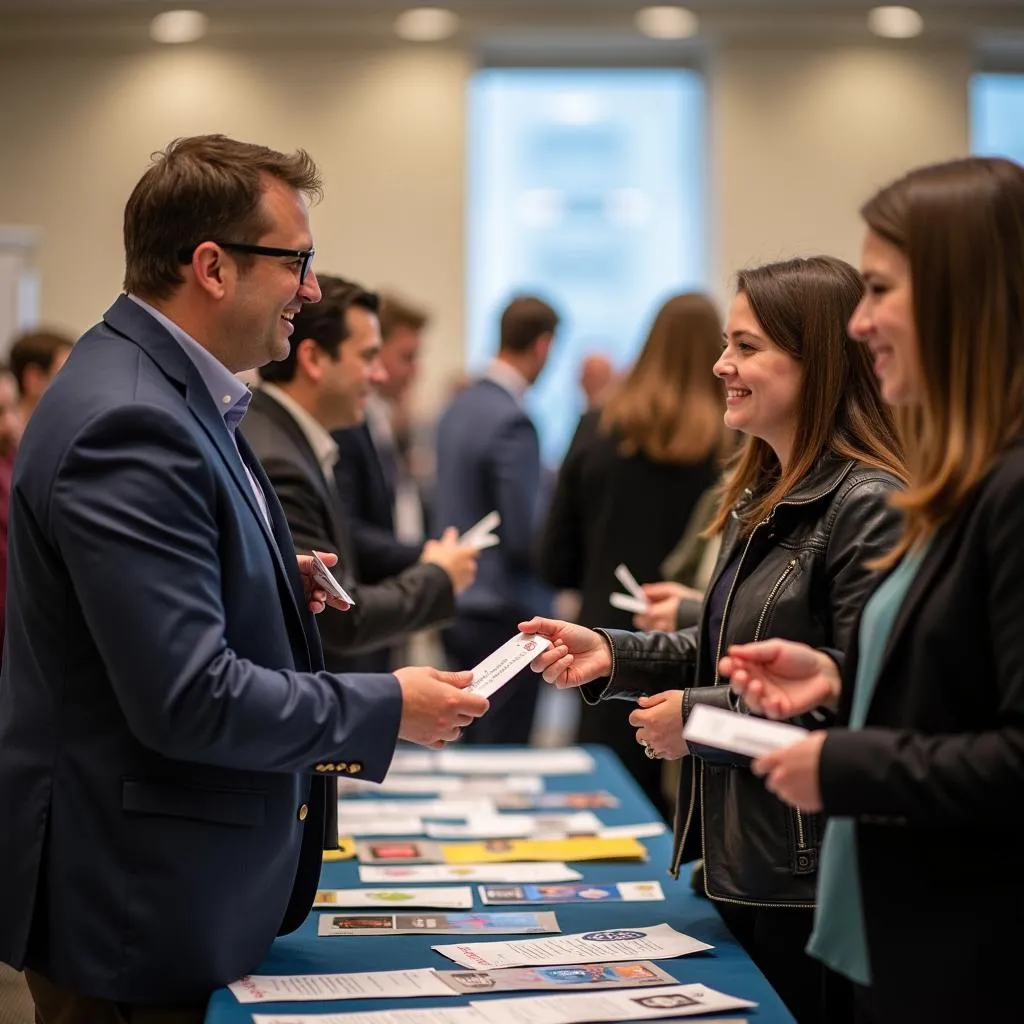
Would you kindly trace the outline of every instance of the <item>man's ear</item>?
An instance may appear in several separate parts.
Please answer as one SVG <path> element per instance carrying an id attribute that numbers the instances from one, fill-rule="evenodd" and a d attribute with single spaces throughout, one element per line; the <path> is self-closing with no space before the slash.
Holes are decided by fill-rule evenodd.
<path id="1" fill-rule="evenodd" d="M 296 375 L 300 375 L 318 384 L 323 377 L 322 362 L 326 354 L 320 346 L 311 338 L 304 338 L 295 345 L 296 365 Z"/>
<path id="2" fill-rule="evenodd" d="M 224 298 L 229 288 L 237 277 L 237 267 L 214 242 L 205 242 L 198 245 L 192 255 L 191 270 L 196 284 L 213 299 L 220 300 Z"/>

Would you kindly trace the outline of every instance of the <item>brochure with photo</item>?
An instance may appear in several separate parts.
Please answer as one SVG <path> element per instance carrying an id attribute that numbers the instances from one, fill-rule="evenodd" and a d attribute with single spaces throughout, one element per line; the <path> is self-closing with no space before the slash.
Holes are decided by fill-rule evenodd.
<path id="1" fill-rule="evenodd" d="M 321 914 L 318 925 L 318 936 L 400 934 L 526 934 L 557 933 L 561 930 L 553 912 L 456 912 L 446 913 L 355 915 Z"/>

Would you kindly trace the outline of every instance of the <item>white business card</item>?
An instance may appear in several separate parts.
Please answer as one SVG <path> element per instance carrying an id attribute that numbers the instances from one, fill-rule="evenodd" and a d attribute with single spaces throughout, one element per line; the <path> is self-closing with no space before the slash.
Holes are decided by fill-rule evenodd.
<path id="1" fill-rule="evenodd" d="M 467 691 L 490 697 L 514 677 L 534 659 L 551 645 L 551 641 L 540 635 L 519 633 L 473 668 L 473 680 Z"/>
<path id="2" fill-rule="evenodd" d="M 758 757 L 771 751 L 794 744 L 807 735 L 809 730 L 788 723 L 772 721 L 701 704 L 697 704 L 690 712 L 683 730 L 684 740 L 694 743 L 751 757 Z"/>
<path id="3" fill-rule="evenodd" d="M 314 563 L 313 577 L 318 584 L 331 595 L 353 606 L 356 602 L 338 582 L 318 554 L 315 551 L 311 553 Z"/>
<path id="4" fill-rule="evenodd" d="M 609 604 L 616 608 L 635 614 L 645 614 L 649 609 L 650 605 L 646 599 L 641 600 L 631 595 L 614 592 L 609 595 Z"/>
<path id="5" fill-rule="evenodd" d="M 499 539 L 493 532 L 501 523 L 501 515 L 496 511 L 491 511 L 478 522 L 464 532 L 459 539 L 460 544 L 474 547 L 481 550 L 499 543 Z"/>

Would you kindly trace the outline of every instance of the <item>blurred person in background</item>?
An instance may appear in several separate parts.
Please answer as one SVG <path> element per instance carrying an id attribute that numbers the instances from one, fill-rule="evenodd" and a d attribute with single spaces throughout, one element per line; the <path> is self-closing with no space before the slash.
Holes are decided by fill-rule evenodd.
<path id="1" fill-rule="evenodd" d="M 546 366 L 560 315 L 539 297 L 521 296 L 510 301 L 500 319 L 499 352 L 482 377 L 458 392 L 439 420 L 437 438 L 437 479 L 433 522 L 465 530 L 493 511 L 500 513 L 499 544 L 481 552 L 476 583 L 457 598 L 457 619 L 442 635 L 450 666 L 471 669 L 517 633 L 517 623 L 540 608 L 550 608 L 552 595 L 536 576 L 534 558 L 537 535 L 545 508 L 539 438 L 524 404 L 525 395 Z M 492 697 L 492 712 L 466 730 L 464 743 L 528 743 L 538 695 L 538 683 L 527 668 Z"/>
<path id="2" fill-rule="evenodd" d="M 2 662 L 2 652 L 6 611 L 7 549 L 8 517 L 14 459 L 21 433 L 21 421 L 18 409 L 18 391 L 15 376 L 5 367 L 0 367 L 0 662 Z"/>
<path id="3" fill-rule="evenodd" d="M 339 449 L 335 473 L 339 493 L 349 512 L 354 550 L 360 578 L 369 584 L 402 571 L 418 561 L 424 536 L 423 512 L 411 474 L 405 463 L 403 437 L 407 432 L 407 404 L 417 376 L 423 333 L 430 321 L 426 312 L 394 294 L 381 294 L 379 310 L 381 345 L 379 358 L 382 370 L 366 403 L 365 421 L 357 426 L 332 432 Z"/>
<path id="4" fill-rule="evenodd" d="M 586 410 L 590 411 L 600 407 L 616 379 L 615 367 L 608 356 L 601 353 L 591 353 L 584 357 L 580 365 L 579 385 L 584 396 Z"/>
<path id="5" fill-rule="evenodd" d="M 18 410 L 23 429 L 43 394 L 68 357 L 74 342 L 70 336 L 51 330 L 40 330 L 23 333 L 13 341 L 9 355 L 10 369 L 16 380 L 20 397 Z"/>
<path id="6" fill-rule="evenodd" d="M 425 532 L 423 503 L 409 461 L 409 402 L 418 371 L 423 332 L 429 323 L 427 312 L 395 294 L 381 294 L 378 313 L 381 341 L 379 358 L 380 370 L 366 403 L 364 421 L 356 426 L 333 431 L 332 436 L 339 450 L 334 472 L 338 492 L 347 509 L 357 574 L 365 583 L 375 583 L 398 574 L 419 562 Z M 384 672 L 404 661 L 404 644 L 387 646 L 365 656 L 368 667 Z"/>
<path id="7" fill-rule="evenodd" d="M 584 414 L 562 465 L 540 546 L 540 568 L 544 579 L 554 587 L 582 592 L 578 622 L 626 629 L 632 624 L 631 613 L 609 606 L 609 593 L 622 589 L 613 572 L 623 562 L 639 580 L 658 578 L 662 560 L 679 540 L 699 498 L 715 481 L 724 435 L 722 390 L 712 371 L 721 350 L 722 323 L 713 303 L 701 294 L 684 294 L 672 297 L 658 310 L 636 364 L 610 393 L 603 407 Z M 662 762 L 645 757 L 620 706 L 606 703 L 583 707 L 577 740 L 610 745 L 663 816 L 670 811 L 661 787 Z"/>
<path id="8" fill-rule="evenodd" d="M 813 920 L 823 820 L 787 807 L 750 771 L 750 759 L 707 747 L 687 748 L 682 729 L 695 704 L 740 711 L 717 669 L 719 656 L 730 645 L 764 637 L 803 640 L 843 655 L 850 645 L 863 602 L 879 579 L 872 561 L 886 554 L 900 532 L 900 516 L 889 502 L 905 480 L 900 444 L 892 414 L 880 397 L 866 348 L 849 338 L 846 327 L 864 289 L 858 272 L 841 260 L 821 255 L 742 270 L 726 324 L 726 343 L 714 370 L 726 390 L 726 425 L 748 436 L 732 463 L 711 530 L 722 534 L 721 549 L 697 626 L 675 632 L 636 633 L 537 620 L 521 627 L 550 637 L 556 645 L 533 663 L 548 682 L 579 687 L 587 703 L 616 699 L 638 704 L 628 717 L 648 758 L 681 759 L 671 869 L 676 876 L 682 863 L 703 856 L 705 891 L 728 926 L 801 1024 L 841 1024 L 853 1015 L 850 984 L 804 953 Z M 807 714 L 798 724 L 821 731 L 828 722 Z"/>

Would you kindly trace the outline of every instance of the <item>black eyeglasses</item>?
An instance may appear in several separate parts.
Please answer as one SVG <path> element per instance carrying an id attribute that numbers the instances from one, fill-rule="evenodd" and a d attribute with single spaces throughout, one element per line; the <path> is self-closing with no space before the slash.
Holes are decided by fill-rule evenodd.
<path id="1" fill-rule="evenodd" d="M 213 240 L 215 244 L 226 250 L 236 251 L 256 255 L 279 257 L 290 257 L 295 260 L 302 260 L 299 269 L 299 285 L 304 282 L 315 254 L 315 249 L 294 249 L 273 247 L 244 243 L 236 243 Z M 181 251 L 178 256 L 182 263 L 190 262 L 198 243 L 197 245 Z"/>

